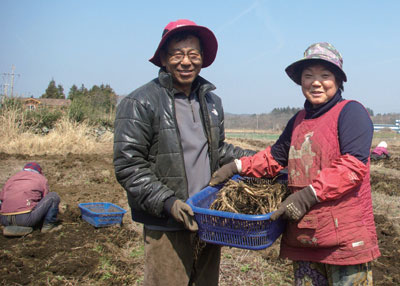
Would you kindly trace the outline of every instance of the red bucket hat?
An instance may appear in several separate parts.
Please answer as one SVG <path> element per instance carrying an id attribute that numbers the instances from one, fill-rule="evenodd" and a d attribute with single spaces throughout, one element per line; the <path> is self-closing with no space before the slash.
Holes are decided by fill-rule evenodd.
<path id="1" fill-rule="evenodd" d="M 170 22 L 164 29 L 161 40 L 156 51 L 155 52 L 153 57 L 149 61 L 157 66 L 162 67 L 160 56 L 160 52 L 167 39 L 178 32 L 187 31 L 192 31 L 196 33 L 200 40 L 203 48 L 203 68 L 207 67 L 212 64 L 215 59 L 217 52 L 218 47 L 218 43 L 216 38 L 212 31 L 205 27 L 197 25 L 195 22 L 185 19 L 181 19 L 176 21 Z"/>

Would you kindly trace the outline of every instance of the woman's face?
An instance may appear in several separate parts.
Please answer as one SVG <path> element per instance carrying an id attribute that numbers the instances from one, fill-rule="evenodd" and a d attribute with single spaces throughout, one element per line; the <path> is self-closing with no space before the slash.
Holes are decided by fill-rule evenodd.
<path id="1" fill-rule="evenodd" d="M 314 108 L 329 101 L 336 93 L 338 89 L 338 85 L 335 78 L 334 74 L 330 71 L 324 66 L 320 64 L 316 64 L 307 67 L 303 69 L 301 76 L 301 81 L 302 91 L 307 100 L 312 104 Z"/>

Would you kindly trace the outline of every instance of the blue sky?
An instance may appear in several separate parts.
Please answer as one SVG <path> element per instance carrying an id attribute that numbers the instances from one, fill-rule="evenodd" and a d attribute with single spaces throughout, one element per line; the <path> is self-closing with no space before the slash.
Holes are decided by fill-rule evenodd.
<path id="1" fill-rule="evenodd" d="M 67 95 L 71 86 L 84 84 L 88 89 L 96 84 L 108 84 L 120 95 L 125 95 L 154 78 L 159 69 L 148 61 L 153 54 L 159 42 L 163 28 L 169 21 L 185 18 L 212 29 L 220 43 L 217 58 L 211 66 L 202 70 L 201 75 L 218 86 L 216 92 L 222 99 L 226 113 L 267 113 L 276 107 L 301 107 L 305 101 L 300 88 L 289 79 L 284 71 L 287 65 L 301 58 L 304 51 L 310 44 L 323 41 L 331 42 L 342 54 L 348 81 L 345 85 L 344 98 L 357 100 L 377 113 L 400 112 L 399 66 L 400 62 L 400 0 L 352 0 L 325 1 L 309 0 L 276 0 L 184 1 L 58 0 L 0 0 L 0 84 L 10 83 L 10 78 L 5 75 L 15 66 L 14 94 L 38 97 L 43 94 L 51 79 L 62 85 Z"/>

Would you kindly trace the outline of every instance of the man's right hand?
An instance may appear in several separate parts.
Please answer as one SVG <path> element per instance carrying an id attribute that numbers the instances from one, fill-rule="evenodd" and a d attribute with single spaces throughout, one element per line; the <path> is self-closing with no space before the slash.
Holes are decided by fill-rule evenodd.
<path id="1" fill-rule="evenodd" d="M 219 184 L 227 180 L 233 176 L 233 175 L 238 174 L 238 170 L 235 162 L 231 162 L 223 166 L 215 172 L 213 174 L 211 179 L 209 183 L 210 186 L 214 186 Z"/>
<path id="2" fill-rule="evenodd" d="M 194 217 L 194 215 L 193 211 L 189 205 L 184 202 L 180 200 L 176 200 L 173 204 L 171 209 L 170 212 L 171 216 L 177 221 L 183 224 L 185 227 L 187 229 L 194 232 L 198 230 L 198 225 Z"/>

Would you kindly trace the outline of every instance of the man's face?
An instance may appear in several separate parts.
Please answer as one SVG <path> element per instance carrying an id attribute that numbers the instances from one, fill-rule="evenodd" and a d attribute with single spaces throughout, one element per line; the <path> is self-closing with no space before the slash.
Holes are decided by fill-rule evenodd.
<path id="1" fill-rule="evenodd" d="M 178 42 L 176 40 L 172 40 L 167 47 L 166 52 L 162 53 L 161 58 L 162 65 L 165 66 L 166 70 L 172 75 L 174 87 L 179 90 L 190 94 L 191 86 L 193 82 L 200 72 L 203 62 L 199 39 L 194 36 L 189 36 L 189 37 Z"/>

